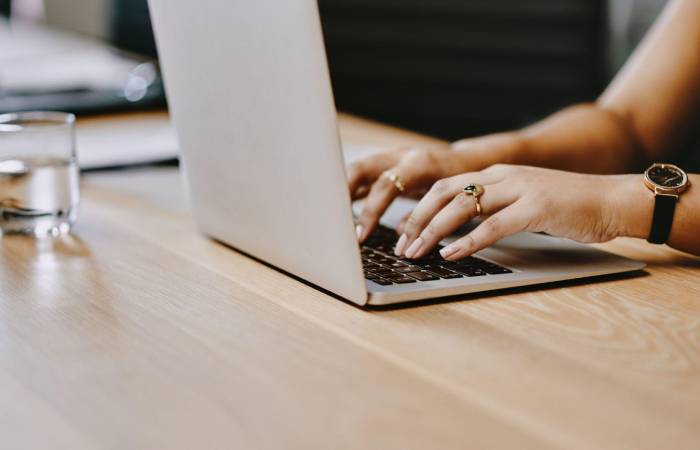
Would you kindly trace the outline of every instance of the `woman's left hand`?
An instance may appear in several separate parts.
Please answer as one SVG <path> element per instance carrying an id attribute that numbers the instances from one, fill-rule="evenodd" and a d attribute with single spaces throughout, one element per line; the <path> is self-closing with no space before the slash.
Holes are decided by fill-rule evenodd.
<path id="1" fill-rule="evenodd" d="M 397 255 L 412 258 L 419 258 L 425 255 L 445 237 L 453 233 L 458 227 L 476 216 L 475 198 L 462 192 L 468 184 L 483 184 L 484 191 L 479 200 L 485 220 L 470 233 L 442 249 L 441 254 L 446 260 L 458 260 L 491 245 L 506 236 L 522 231 L 541 232 L 589 243 L 607 241 L 622 235 L 643 236 L 648 232 L 653 205 L 651 193 L 645 188 L 639 175 L 606 176 L 581 174 L 533 167 L 504 165 L 498 164 L 480 172 L 468 173 L 442 179 L 435 183 L 399 228 L 401 235 L 395 249 Z"/>

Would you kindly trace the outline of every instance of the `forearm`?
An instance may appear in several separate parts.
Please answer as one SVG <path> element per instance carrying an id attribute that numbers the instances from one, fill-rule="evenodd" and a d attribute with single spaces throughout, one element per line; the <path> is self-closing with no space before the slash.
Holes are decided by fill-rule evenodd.
<path id="1" fill-rule="evenodd" d="M 641 149 L 649 159 L 664 161 L 689 142 L 700 110 L 700 0 L 671 0 L 664 12 L 617 76 L 597 101 L 599 107 L 612 111 L 624 118 L 636 135 Z"/>
<path id="2" fill-rule="evenodd" d="M 486 167 L 495 163 L 522 164 L 593 173 L 619 173 L 640 171 L 652 160 L 666 160 L 685 144 L 700 109 L 700 4 L 698 0 L 675 0 L 670 2 L 663 15 L 629 61 L 595 104 L 579 105 L 564 110 L 520 131 L 458 141 L 452 146 L 465 154 L 465 159 Z"/>
<path id="3" fill-rule="evenodd" d="M 567 108 L 529 127 L 518 131 L 503 133 L 455 142 L 453 148 L 464 155 L 465 159 L 481 161 L 484 167 L 497 163 L 527 165 L 590 173 L 617 173 L 635 171 L 641 171 L 645 164 L 635 136 L 623 119 L 614 113 L 591 104 L 582 104 Z"/>
<path id="4" fill-rule="evenodd" d="M 611 192 L 609 208 L 612 223 L 617 229 L 617 235 L 641 238 L 646 239 L 650 232 L 654 207 L 654 194 L 642 184 L 641 175 L 625 175 L 614 178 L 615 182 Z M 700 174 L 689 175 L 690 186 L 679 198 L 675 211 L 672 228 L 668 241 L 668 245 L 682 251 L 700 255 Z"/>

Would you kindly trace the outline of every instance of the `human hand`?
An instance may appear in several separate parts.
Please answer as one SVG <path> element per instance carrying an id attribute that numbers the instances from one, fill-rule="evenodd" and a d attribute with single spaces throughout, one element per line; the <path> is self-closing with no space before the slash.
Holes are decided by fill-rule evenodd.
<path id="1" fill-rule="evenodd" d="M 432 148 L 414 148 L 385 151 L 365 158 L 348 166 L 348 181 L 352 199 L 354 200 L 366 197 L 362 212 L 358 219 L 357 231 L 359 242 L 364 241 L 371 233 L 388 207 L 397 196 L 402 195 L 418 198 L 436 181 L 475 168 L 466 163 L 464 155 L 450 150 L 449 146 Z M 395 174 L 404 186 L 404 192 L 400 191 L 394 182 L 389 179 L 388 174 Z"/>
<path id="2" fill-rule="evenodd" d="M 442 249 L 440 254 L 447 260 L 458 260 L 489 246 L 504 237 L 521 231 L 542 232 L 583 242 L 604 242 L 621 235 L 644 236 L 648 231 L 653 203 L 639 176 L 632 175 L 612 176 L 589 175 L 532 167 L 497 164 L 479 172 L 466 173 L 437 181 L 419 203 L 400 228 L 401 236 L 396 245 L 395 254 L 409 258 L 423 257 L 444 238 L 454 232 L 458 227 L 476 216 L 476 200 L 462 191 L 469 184 L 482 184 L 485 192 L 479 198 L 482 214 L 488 217 L 470 233 Z"/>

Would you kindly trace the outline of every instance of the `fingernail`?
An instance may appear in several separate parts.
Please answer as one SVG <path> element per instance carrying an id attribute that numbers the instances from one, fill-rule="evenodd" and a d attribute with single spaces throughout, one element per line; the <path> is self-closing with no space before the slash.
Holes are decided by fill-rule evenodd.
<path id="1" fill-rule="evenodd" d="M 396 256 L 401 256 L 403 253 L 407 239 L 407 235 L 406 234 L 402 234 L 396 243 L 394 252 Z"/>
<path id="2" fill-rule="evenodd" d="M 362 236 L 363 236 L 364 228 L 361 224 L 357 224 L 359 225 L 356 225 L 355 229 L 358 241 L 361 240 Z"/>
<path id="3" fill-rule="evenodd" d="M 456 246 L 449 245 L 440 250 L 440 252 L 441 256 L 445 259 L 446 259 L 450 256 L 456 253 L 456 252 L 460 249 Z"/>
<path id="4" fill-rule="evenodd" d="M 409 247 L 404 255 L 408 258 L 413 258 L 422 246 L 423 244 L 423 239 L 419 236 Z"/>

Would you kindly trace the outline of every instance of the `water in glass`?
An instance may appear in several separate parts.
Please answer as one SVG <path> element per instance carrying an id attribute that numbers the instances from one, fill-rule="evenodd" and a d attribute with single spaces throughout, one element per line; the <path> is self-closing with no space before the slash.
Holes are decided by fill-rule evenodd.
<path id="1" fill-rule="evenodd" d="M 79 171 L 74 158 L 65 158 L 46 156 L 21 159 L 8 159 L 0 160 L 0 231 L 5 234 L 14 233 L 33 234 L 38 236 L 63 234 L 68 231 L 77 218 L 79 199 Z"/>

